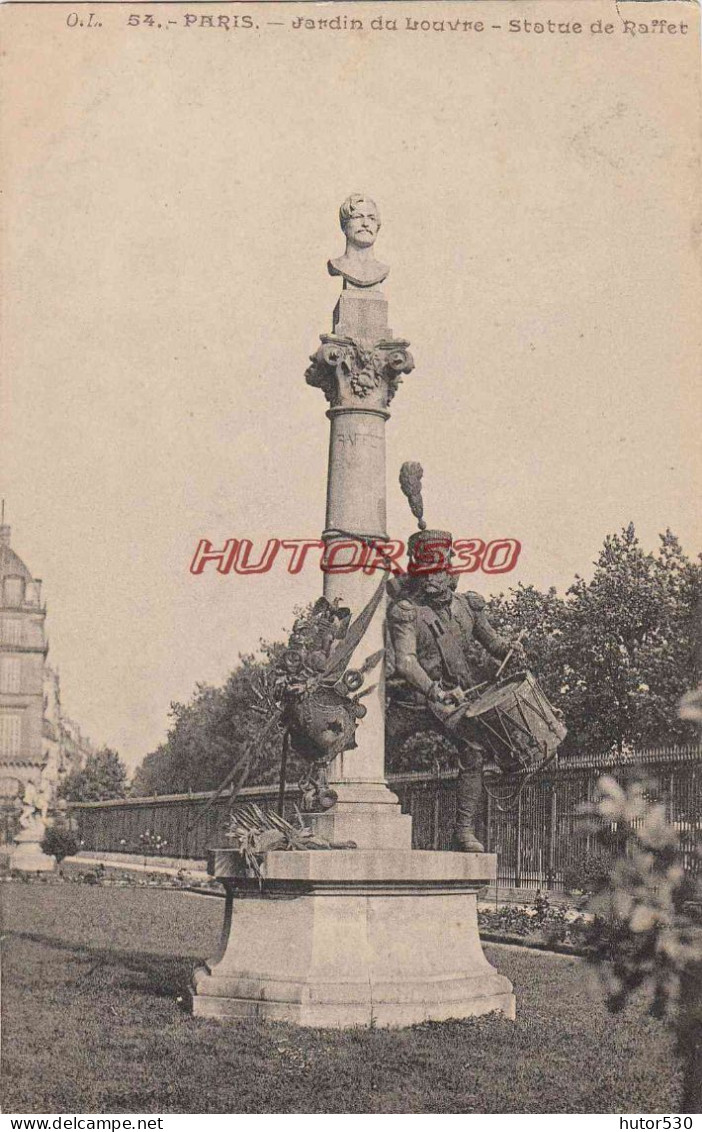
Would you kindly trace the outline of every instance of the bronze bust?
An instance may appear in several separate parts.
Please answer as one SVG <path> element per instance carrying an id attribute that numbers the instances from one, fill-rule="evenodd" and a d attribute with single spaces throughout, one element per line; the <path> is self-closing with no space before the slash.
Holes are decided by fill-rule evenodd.
<path id="1" fill-rule="evenodd" d="M 349 196 L 341 206 L 339 214 L 340 225 L 346 237 L 346 249 L 343 256 L 328 261 L 328 272 L 334 276 L 343 276 L 344 287 L 370 288 L 383 282 L 389 273 L 389 267 L 381 263 L 374 258 L 372 251 L 381 223 L 379 211 L 374 201 L 362 194 L 357 193 Z"/>

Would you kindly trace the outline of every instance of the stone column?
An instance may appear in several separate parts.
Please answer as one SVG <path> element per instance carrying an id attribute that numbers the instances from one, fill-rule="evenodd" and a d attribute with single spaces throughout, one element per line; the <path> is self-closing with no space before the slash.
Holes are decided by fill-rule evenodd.
<path id="1" fill-rule="evenodd" d="M 326 517 L 324 595 L 331 602 L 337 599 L 357 616 L 372 597 L 385 574 L 381 570 L 345 569 L 360 561 L 372 544 L 387 542 L 386 511 L 385 425 L 390 415 L 388 407 L 403 377 L 414 365 L 406 340 L 394 339 L 387 325 L 387 301 L 378 289 L 346 286 L 335 309 L 332 334 L 324 335 L 305 377 L 309 384 L 322 388 L 329 404 L 330 434 Z M 381 662 L 366 677 L 366 686 L 376 685 L 363 700 L 368 712 L 357 729 L 357 748 L 345 752 L 331 765 L 329 779 L 340 800 L 332 810 L 314 820 L 319 832 L 335 841 L 353 840 L 362 848 L 411 847 L 411 823 L 400 812 L 397 798 L 388 788 L 385 776 L 385 709 L 384 666 Z M 351 661 L 350 668 L 360 668 L 368 656 L 383 649 L 384 599 Z"/>

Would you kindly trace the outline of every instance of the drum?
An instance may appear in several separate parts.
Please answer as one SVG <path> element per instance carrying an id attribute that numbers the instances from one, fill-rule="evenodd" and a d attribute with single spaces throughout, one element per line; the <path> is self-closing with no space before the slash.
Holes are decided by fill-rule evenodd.
<path id="1" fill-rule="evenodd" d="M 460 706 L 452 715 L 449 726 L 456 727 L 463 720 L 470 721 L 476 737 L 494 759 L 499 769 L 505 773 L 536 771 L 542 764 L 551 760 L 567 733 L 567 729 L 550 704 L 531 672 L 523 672 L 491 687 L 470 704 Z"/>

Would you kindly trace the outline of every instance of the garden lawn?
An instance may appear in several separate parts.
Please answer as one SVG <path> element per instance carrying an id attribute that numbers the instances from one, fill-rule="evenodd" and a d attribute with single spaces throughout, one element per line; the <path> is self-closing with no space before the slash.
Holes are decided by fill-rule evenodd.
<path id="1" fill-rule="evenodd" d="M 214 951 L 222 919 L 223 901 L 182 892 L 143 888 L 116 888 L 35 882 L 1 884 L 5 924 L 3 1018 L 3 1110 L 12 1113 L 649 1113 L 677 1112 L 678 1080 L 667 1032 L 635 1006 L 614 1018 L 606 1013 L 583 960 L 487 946 L 488 958 L 515 983 L 518 1016 L 515 1024 L 495 1015 L 461 1022 L 429 1023 L 399 1031 L 360 1029 L 344 1032 L 297 1029 L 285 1024 L 225 1023 L 193 1018 L 186 1012 L 188 981 L 193 965 Z"/>

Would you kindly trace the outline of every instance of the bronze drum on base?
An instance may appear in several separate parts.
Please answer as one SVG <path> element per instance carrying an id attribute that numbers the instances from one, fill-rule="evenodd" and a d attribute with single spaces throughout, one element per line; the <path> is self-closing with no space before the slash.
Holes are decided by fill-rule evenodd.
<path id="1" fill-rule="evenodd" d="M 493 685 L 471 703 L 461 705 L 452 716 L 449 726 L 456 727 L 463 720 L 469 721 L 481 743 L 503 773 L 533 772 L 553 758 L 567 733 L 567 729 L 531 673 L 523 672 Z"/>

